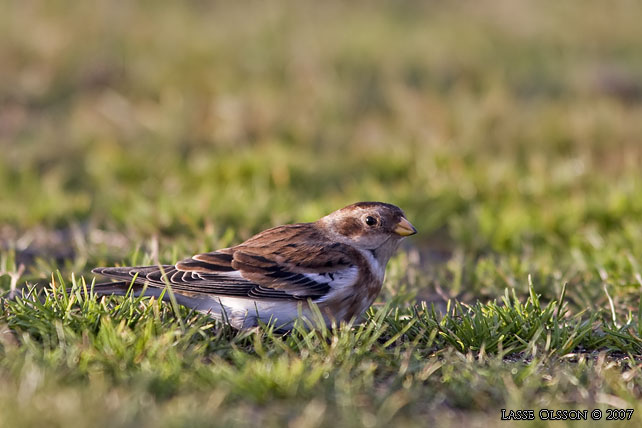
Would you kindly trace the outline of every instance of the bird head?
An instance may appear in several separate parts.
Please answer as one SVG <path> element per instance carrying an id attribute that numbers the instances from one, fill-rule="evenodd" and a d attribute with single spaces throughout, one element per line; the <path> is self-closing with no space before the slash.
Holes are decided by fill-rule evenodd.
<path id="1" fill-rule="evenodd" d="M 403 211 L 395 205 L 379 202 L 360 202 L 345 207 L 324 217 L 319 220 L 333 236 L 334 238 L 363 250 L 375 251 L 386 249 L 389 257 L 402 239 L 417 232 L 413 225 L 407 220 Z"/>

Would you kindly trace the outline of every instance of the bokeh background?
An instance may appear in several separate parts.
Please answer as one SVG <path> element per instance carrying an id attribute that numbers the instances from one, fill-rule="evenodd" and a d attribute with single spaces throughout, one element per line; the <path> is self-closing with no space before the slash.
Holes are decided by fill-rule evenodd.
<path id="1" fill-rule="evenodd" d="M 383 2 L 371 5 L 241 2 L 235 5 L 212 2 L 115 4 L 111 2 L 78 4 L 26 2 L 10 2 L 2 18 L 0 81 L 3 203 L 1 221 L 25 227 L 37 225 L 57 226 L 88 219 L 134 230 L 176 232 L 191 226 L 187 218 L 237 226 L 290 220 L 301 215 L 314 217 L 326 209 L 358 199 L 389 199 L 405 207 L 424 231 L 449 226 L 452 219 L 475 211 L 491 191 L 490 209 L 502 209 L 508 199 L 518 200 L 511 209 L 526 215 L 533 205 L 547 204 L 551 218 L 564 207 L 570 216 L 592 208 L 605 216 L 614 213 L 617 197 L 637 203 L 625 178 L 639 167 L 641 77 L 640 34 L 634 2 L 619 2 L 604 11 L 602 3 L 485 1 L 479 2 Z M 561 192 L 567 193 L 562 207 L 550 201 Z M 553 218 L 531 228 L 533 234 L 554 222 Z M 496 245 L 509 240 L 507 236 L 487 236 Z M 507 224 L 519 239 L 524 228 Z M 560 223 L 558 233 L 570 234 Z"/>
<path id="2" fill-rule="evenodd" d="M 162 243 L 186 241 L 196 250 L 241 240 L 270 225 L 295 221 L 309 221 L 356 200 L 381 200 L 401 205 L 421 232 L 413 241 L 428 261 L 458 252 L 464 258 L 507 252 L 518 258 L 541 251 L 555 258 L 585 246 L 608 245 L 613 231 L 624 250 L 640 238 L 642 137 L 642 27 L 638 25 L 640 6 L 635 2 L 544 2 L 489 0 L 472 2 L 264 2 L 81 2 L 7 2 L 0 18 L 0 234 L 5 248 L 16 247 L 26 263 L 55 259 L 54 269 L 81 255 L 73 269 L 83 272 L 87 262 L 122 261 L 124 252 L 156 235 Z"/>
<path id="3" fill-rule="evenodd" d="M 0 37 L 0 270 L 24 263 L 22 281 L 46 285 L 52 271 L 61 270 L 63 277 L 86 274 L 96 265 L 159 260 L 170 263 L 186 255 L 234 244 L 271 225 L 311 220 L 358 200 L 381 200 L 399 205 L 419 230 L 391 264 L 380 302 L 392 299 L 442 301 L 450 296 L 471 302 L 501 296 L 506 287 L 525 297 L 530 282 L 544 300 L 556 299 L 565 283 L 571 309 L 597 311 L 610 305 L 604 287 L 609 285 L 617 313 L 624 316 L 638 305 L 642 256 L 642 6 L 637 1 L 529 1 L 525 0 L 324 2 L 262 1 L 216 2 L 199 1 L 79 2 L 2 1 Z M 461 405 L 484 410 L 483 397 L 462 395 Z M 0 286 L 7 290 L 11 278 L 0 276 Z"/>

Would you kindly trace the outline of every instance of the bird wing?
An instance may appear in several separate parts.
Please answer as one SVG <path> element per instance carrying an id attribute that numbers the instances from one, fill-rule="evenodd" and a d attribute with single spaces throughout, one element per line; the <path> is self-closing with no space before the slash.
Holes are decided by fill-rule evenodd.
<path id="1" fill-rule="evenodd" d="M 121 280 L 131 280 L 136 276 L 136 282 L 162 287 L 169 283 L 174 290 L 212 295 L 299 300 L 311 299 L 316 300 L 324 299 L 333 292 L 354 285 L 358 278 L 359 270 L 355 263 L 355 257 L 359 257 L 358 251 L 347 245 L 330 241 L 312 224 L 295 224 L 266 230 L 238 246 L 197 255 L 179 262 L 175 265 L 107 268 L 96 268 L 95 273 Z"/>

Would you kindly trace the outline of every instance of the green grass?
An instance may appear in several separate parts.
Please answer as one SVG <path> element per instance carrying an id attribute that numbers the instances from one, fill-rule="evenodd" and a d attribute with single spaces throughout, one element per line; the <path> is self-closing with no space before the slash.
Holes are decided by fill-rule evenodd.
<path id="1" fill-rule="evenodd" d="M 501 409 L 635 409 L 632 421 L 601 421 L 607 427 L 641 423 L 642 271 L 642 77 L 640 7 L 633 2 L 571 1 L 381 2 L 375 4 L 286 2 L 221 4 L 157 2 L 133 4 L 8 3 L 0 19 L 0 290 L 33 286 L 27 297 L 0 301 L 0 426 L 405 426 L 512 425 L 499 421 Z M 331 330 L 299 327 L 289 334 L 276 334 L 270 325 L 240 333 L 183 308 L 134 297 L 100 299 L 91 295 L 91 268 L 99 265 L 169 263 L 193 253 L 233 245 L 268 226 L 310 220 L 358 200 L 380 200 L 398 204 L 421 233 L 409 239 L 389 266 L 383 291 L 363 321 Z"/>

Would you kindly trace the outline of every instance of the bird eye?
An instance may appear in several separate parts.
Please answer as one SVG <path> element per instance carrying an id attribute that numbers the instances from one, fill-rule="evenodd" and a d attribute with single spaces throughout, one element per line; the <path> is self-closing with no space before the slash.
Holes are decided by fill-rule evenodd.
<path id="1" fill-rule="evenodd" d="M 367 216 L 365 219 L 365 223 L 369 226 L 373 226 L 377 224 L 377 219 L 371 216 Z"/>

